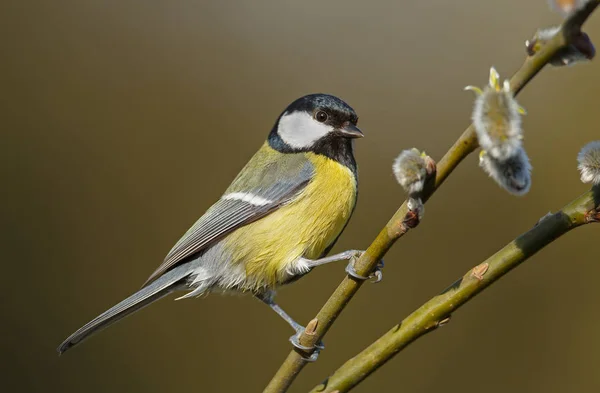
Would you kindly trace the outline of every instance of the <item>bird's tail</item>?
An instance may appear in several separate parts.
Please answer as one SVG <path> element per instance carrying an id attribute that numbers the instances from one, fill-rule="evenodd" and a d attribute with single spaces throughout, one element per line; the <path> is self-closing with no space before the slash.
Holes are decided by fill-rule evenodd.
<path id="1" fill-rule="evenodd" d="M 185 264 L 169 271 L 156 280 L 95 318 L 83 326 L 66 339 L 56 350 L 61 354 L 81 342 L 91 335 L 150 304 L 159 299 L 178 289 L 183 289 L 187 278 L 193 270 Z"/>

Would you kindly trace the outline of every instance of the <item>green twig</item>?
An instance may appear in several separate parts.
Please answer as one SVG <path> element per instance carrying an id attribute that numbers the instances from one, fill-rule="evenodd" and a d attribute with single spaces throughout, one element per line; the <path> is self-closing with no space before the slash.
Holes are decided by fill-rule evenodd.
<path id="1" fill-rule="evenodd" d="M 597 186 L 570 203 L 557 213 L 543 218 L 537 225 L 517 238 L 481 264 L 470 270 L 441 294 L 430 300 L 356 356 L 349 360 L 323 383 L 313 389 L 311 393 L 338 392 L 347 392 L 363 380 L 415 340 L 449 321 L 450 315 L 468 301 L 540 250 L 569 231 L 587 223 L 600 221 L 600 186 Z"/>
<path id="2" fill-rule="evenodd" d="M 556 34 L 554 38 L 550 40 L 533 56 L 528 57 L 523 65 L 511 79 L 511 86 L 515 95 L 563 48 L 567 45 L 579 30 L 580 26 L 600 3 L 600 0 L 590 0 L 587 5 L 574 16 L 568 19 L 561 27 L 561 34 Z M 368 276 L 376 267 L 378 263 L 397 240 L 405 234 L 409 229 L 405 222 L 408 213 L 407 202 L 404 202 L 374 240 L 367 250 L 355 264 L 356 271 L 359 275 Z M 302 345 L 309 347 L 313 346 L 320 341 L 361 286 L 362 282 L 346 276 L 315 317 L 316 329 L 312 334 L 304 334 L 300 336 L 299 340 Z M 438 189 L 449 175 L 462 161 L 466 157 L 478 147 L 477 139 L 472 124 L 464 132 L 439 162 L 437 166 L 437 174 L 434 182 L 427 189 L 423 198 L 424 202 Z M 307 363 L 305 359 L 306 355 L 294 349 L 289 354 L 265 389 L 263 393 L 280 393 L 286 391 L 303 368 Z"/>

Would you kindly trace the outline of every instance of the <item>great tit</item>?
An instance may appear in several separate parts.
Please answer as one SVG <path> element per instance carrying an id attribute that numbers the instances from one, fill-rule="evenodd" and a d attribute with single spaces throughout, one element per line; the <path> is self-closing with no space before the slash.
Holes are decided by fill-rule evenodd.
<path id="1" fill-rule="evenodd" d="M 308 350 L 299 344 L 297 338 L 304 328 L 297 323 L 273 301 L 274 291 L 278 286 L 294 281 L 319 265 L 342 260 L 350 260 L 346 272 L 358 279 L 367 279 L 356 274 L 352 261 L 361 251 L 351 250 L 325 258 L 346 226 L 354 210 L 357 198 L 357 169 L 353 151 L 353 140 L 364 136 L 357 126 L 358 117 L 350 106 L 337 97 L 324 94 L 312 94 L 297 99 L 281 113 L 264 144 L 240 172 L 222 196 L 179 240 L 140 290 L 92 320 L 68 337 L 58 348 L 58 353 L 63 353 L 92 334 L 159 299 L 177 290 L 190 290 L 183 298 L 193 297 L 216 291 L 232 291 L 249 292 L 271 307 L 297 331 L 291 340 L 299 349 Z"/>

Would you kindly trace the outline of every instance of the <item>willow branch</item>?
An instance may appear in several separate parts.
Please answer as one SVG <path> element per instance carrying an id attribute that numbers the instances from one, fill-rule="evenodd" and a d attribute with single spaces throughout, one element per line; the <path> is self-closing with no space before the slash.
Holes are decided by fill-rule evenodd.
<path id="1" fill-rule="evenodd" d="M 533 56 L 529 56 L 521 67 L 511 78 L 511 87 L 515 95 L 519 93 L 556 54 L 560 50 L 567 46 L 579 31 L 582 24 L 599 4 L 600 0 L 590 0 L 586 6 L 563 24 L 560 31 L 537 52 Z M 298 340 L 303 346 L 311 347 L 320 341 L 362 285 L 363 281 L 358 281 L 350 276 L 346 276 L 315 317 L 316 329 L 310 334 L 303 333 Z M 355 264 L 355 269 L 359 275 L 368 276 L 376 267 L 378 263 L 398 239 L 408 232 L 409 228 L 405 221 L 409 211 L 406 200 Z M 464 132 L 438 163 L 436 178 L 426 189 L 423 198 L 424 203 L 441 186 L 446 179 L 462 161 L 466 157 L 478 147 L 475 131 L 471 124 Z M 278 393 L 286 391 L 307 363 L 305 359 L 307 355 L 293 349 L 284 361 L 264 391 L 264 393 Z"/>
<path id="2" fill-rule="evenodd" d="M 600 221 L 600 185 L 574 200 L 557 213 L 545 217 L 533 228 L 520 236 L 482 263 L 470 270 L 441 294 L 430 300 L 356 356 L 349 360 L 322 384 L 314 388 L 311 392 L 347 392 L 417 339 L 449 321 L 450 315 L 471 299 L 543 248 L 561 236 L 574 229 L 587 223 Z"/>

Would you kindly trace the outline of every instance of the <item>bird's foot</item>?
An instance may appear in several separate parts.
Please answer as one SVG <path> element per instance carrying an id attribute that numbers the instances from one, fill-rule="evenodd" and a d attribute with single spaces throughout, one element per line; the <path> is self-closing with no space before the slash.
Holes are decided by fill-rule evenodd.
<path id="1" fill-rule="evenodd" d="M 320 341 L 313 346 L 306 346 L 301 344 L 299 339 L 301 335 L 305 332 L 305 328 L 299 324 L 296 328 L 296 334 L 290 337 L 289 341 L 291 342 L 293 346 L 305 354 L 310 354 L 310 356 L 303 356 L 306 361 L 311 362 L 315 362 L 318 358 L 320 351 L 324 349 L 325 347 L 322 341 Z"/>
<path id="2" fill-rule="evenodd" d="M 383 269 L 384 265 L 384 260 L 382 259 L 379 261 L 373 273 L 371 273 L 368 277 L 358 274 L 354 266 L 356 260 L 365 252 L 362 252 L 358 255 L 350 258 L 349 262 L 345 270 L 348 275 L 358 280 L 364 281 L 367 280 L 373 280 L 373 283 L 379 283 L 382 279 L 382 273 L 381 269 Z"/>

